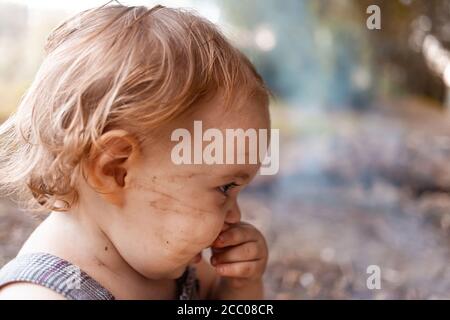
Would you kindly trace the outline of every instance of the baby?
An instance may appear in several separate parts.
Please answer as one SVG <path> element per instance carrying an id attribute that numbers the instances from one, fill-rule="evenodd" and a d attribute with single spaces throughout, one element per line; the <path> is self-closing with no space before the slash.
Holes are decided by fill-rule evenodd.
<path id="1" fill-rule="evenodd" d="M 263 299 L 262 277 L 267 263 L 268 251 L 264 237 L 255 227 L 242 221 L 237 199 L 239 192 L 254 178 L 262 162 L 233 164 L 176 164 L 170 157 L 177 142 L 170 138 L 175 129 L 183 128 L 192 132 L 195 122 L 201 121 L 203 129 L 214 128 L 222 132 L 227 128 L 270 129 L 268 106 L 269 93 L 263 81 L 247 58 L 229 43 L 210 22 L 188 11 L 157 6 L 152 8 L 106 5 L 79 14 L 65 22 L 49 36 L 45 49 L 45 58 L 31 86 L 24 96 L 16 112 L 0 128 L 0 184 L 4 195 L 14 195 L 27 210 L 51 211 L 49 215 L 31 235 L 15 258 L 0 270 L 0 299 Z M 202 256 L 202 250 L 211 248 L 210 262 Z M 245 151 L 245 158 L 249 156 L 249 147 Z"/>

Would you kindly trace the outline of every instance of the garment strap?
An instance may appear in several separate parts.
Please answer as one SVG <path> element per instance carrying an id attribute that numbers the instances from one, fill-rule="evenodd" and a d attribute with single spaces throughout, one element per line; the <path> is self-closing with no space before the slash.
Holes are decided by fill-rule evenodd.
<path id="1" fill-rule="evenodd" d="M 114 300 L 114 296 L 97 282 L 78 267 L 65 260 L 47 253 L 32 253 L 18 256 L 3 267 L 0 271 L 0 287 L 15 282 L 29 282 L 46 287 L 62 295 L 66 298 L 72 300 Z"/>

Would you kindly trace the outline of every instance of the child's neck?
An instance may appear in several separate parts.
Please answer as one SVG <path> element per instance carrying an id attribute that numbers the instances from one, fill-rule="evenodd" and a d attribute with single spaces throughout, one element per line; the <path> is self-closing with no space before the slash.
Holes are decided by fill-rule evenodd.
<path id="1" fill-rule="evenodd" d="M 99 227 L 82 217 L 69 213 L 53 212 L 33 233 L 22 248 L 21 253 L 30 252 L 47 252 L 69 261 L 79 267 L 112 293 L 116 299 L 175 299 L 175 281 L 169 279 L 159 280 L 149 279 L 140 274 L 129 265 L 118 252 L 108 237 Z"/>

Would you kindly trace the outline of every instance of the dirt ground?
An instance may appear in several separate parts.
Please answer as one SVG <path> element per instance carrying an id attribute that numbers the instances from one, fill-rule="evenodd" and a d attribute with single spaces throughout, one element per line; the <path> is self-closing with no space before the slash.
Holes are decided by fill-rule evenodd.
<path id="1" fill-rule="evenodd" d="M 450 298 L 450 138 L 449 113 L 435 109 L 422 100 L 411 99 L 394 103 L 380 103 L 380 107 L 361 113 L 350 111 L 331 112 L 279 110 L 274 113 L 274 127 L 279 126 L 282 135 L 280 173 L 273 177 L 260 177 L 240 198 L 244 219 L 260 227 L 267 238 L 270 250 L 270 258 L 265 278 L 267 299 L 437 299 Z M 10 202 L 3 200 L 0 204 L 0 266 L 12 258 L 39 221 L 27 214 L 18 212 Z M 367 268 L 372 265 L 379 266 L 381 271 L 381 289 L 368 290 L 366 283 L 368 277 Z"/>

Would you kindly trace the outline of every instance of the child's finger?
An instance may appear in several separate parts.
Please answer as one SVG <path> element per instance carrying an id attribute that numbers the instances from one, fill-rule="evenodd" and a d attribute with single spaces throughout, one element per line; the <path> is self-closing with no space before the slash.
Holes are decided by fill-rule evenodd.
<path id="1" fill-rule="evenodd" d="M 257 242 L 251 241 L 231 248 L 220 252 L 215 252 L 211 257 L 211 264 L 214 265 L 226 263 L 248 261 L 250 261 L 263 258 L 262 251 Z"/>
<path id="2" fill-rule="evenodd" d="M 257 274 L 258 274 L 259 266 L 260 264 L 258 259 L 254 261 L 234 262 L 235 263 L 220 264 L 215 267 L 216 271 L 222 276 L 226 277 L 249 278 Z"/>
<path id="3" fill-rule="evenodd" d="M 252 241 L 256 241 L 258 238 L 258 232 L 256 229 L 252 228 L 241 227 L 237 226 L 239 227 L 234 227 L 227 230 L 220 234 L 214 242 L 212 246 L 218 248 L 236 245 L 246 242 Z"/>

